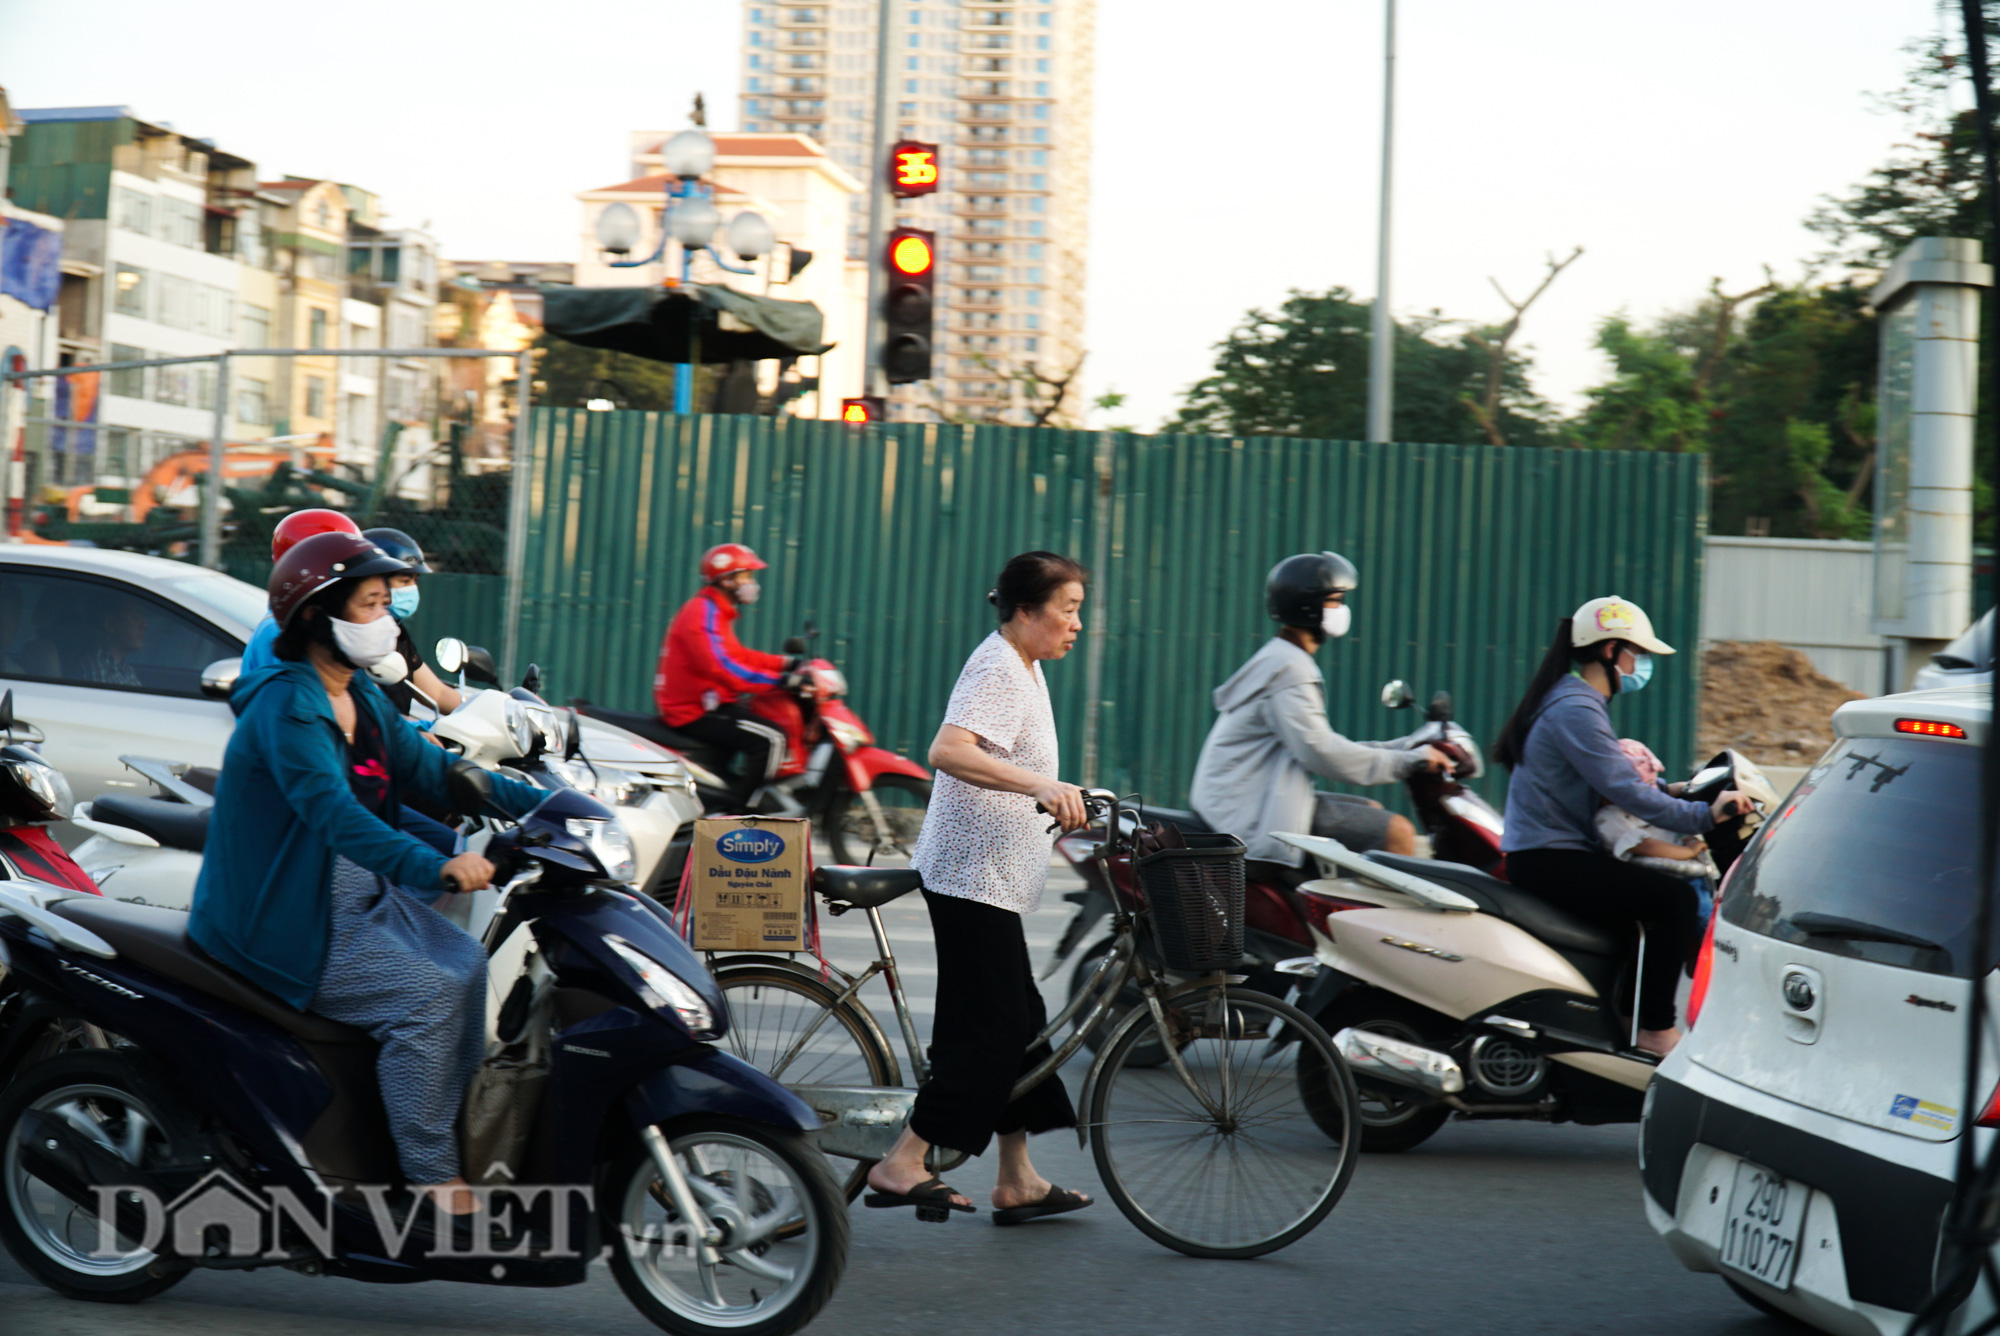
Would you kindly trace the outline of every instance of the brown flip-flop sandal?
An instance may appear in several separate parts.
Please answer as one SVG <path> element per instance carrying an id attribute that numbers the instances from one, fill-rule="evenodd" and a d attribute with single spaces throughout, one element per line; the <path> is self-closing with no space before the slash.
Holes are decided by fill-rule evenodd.
<path id="1" fill-rule="evenodd" d="M 872 1191 L 863 1199 L 865 1207 L 880 1209 L 915 1207 L 918 1221 L 933 1223 L 946 1222 L 950 1211 L 971 1213 L 975 1208 L 969 1203 L 962 1204 L 952 1201 L 955 1190 L 944 1184 L 939 1177 L 933 1176 L 904 1193 Z"/>
<path id="2" fill-rule="evenodd" d="M 993 1210 L 993 1219 L 996 1226 L 1013 1226 L 1038 1218 L 1076 1211 L 1093 1204 L 1091 1200 L 1083 1195 L 1051 1184 L 1050 1190 L 1040 1202 L 1028 1205 Z"/>

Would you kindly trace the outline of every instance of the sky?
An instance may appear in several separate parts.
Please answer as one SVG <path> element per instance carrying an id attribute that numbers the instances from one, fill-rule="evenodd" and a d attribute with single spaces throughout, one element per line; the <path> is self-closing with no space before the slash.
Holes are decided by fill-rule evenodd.
<path id="1" fill-rule="evenodd" d="M 1589 0 L 1399 0 L 1392 310 L 1491 324 L 1507 314 L 1489 279 L 1518 296 L 1538 281 L 1546 254 L 1586 250 L 1528 315 L 1520 341 L 1535 355 L 1535 387 L 1566 409 L 1607 372 L 1591 341 L 1598 321 L 1621 310 L 1641 321 L 1698 300 L 1714 277 L 1732 291 L 1802 275 L 1823 244 L 1800 224 L 1819 199 L 1859 181 L 1907 131 L 1869 100 L 1901 82 L 1904 43 L 1938 29 L 1937 0 L 1678 0 L 1668 5 Z M 82 34 L 72 5 L 0 0 L 0 80 L 16 107 L 120 104 L 258 162 L 261 172 L 338 178 L 377 192 L 395 225 L 428 226 L 453 259 L 575 260 L 579 191 L 625 179 L 627 131 L 681 126 L 696 90 L 706 93 L 713 129 L 735 125 L 739 0 L 561 6 L 541 0 L 350 0 L 340 6 L 243 5 L 240 0 L 95 0 Z M 1085 393 L 1123 392 L 1128 402 L 1093 421 L 1154 429 L 1212 364 L 1213 347 L 1251 307 L 1275 307 L 1291 288 L 1374 293 L 1382 84 L 1382 0 L 1261 0 L 1224 6 L 1177 0 L 1099 0 Z"/>

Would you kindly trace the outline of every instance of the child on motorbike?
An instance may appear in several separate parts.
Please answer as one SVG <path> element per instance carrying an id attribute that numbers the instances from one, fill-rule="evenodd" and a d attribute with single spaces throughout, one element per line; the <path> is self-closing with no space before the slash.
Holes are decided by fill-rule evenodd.
<path id="1" fill-rule="evenodd" d="M 1707 857 L 1705 841 L 1698 835 L 1678 835 L 1619 808 L 1605 798 L 1596 818 L 1596 828 L 1603 845 L 1616 858 L 1690 880 L 1717 875 L 1712 861 Z M 1656 787 L 1664 765 L 1642 741 L 1623 737 L 1617 744 L 1644 783 Z"/>

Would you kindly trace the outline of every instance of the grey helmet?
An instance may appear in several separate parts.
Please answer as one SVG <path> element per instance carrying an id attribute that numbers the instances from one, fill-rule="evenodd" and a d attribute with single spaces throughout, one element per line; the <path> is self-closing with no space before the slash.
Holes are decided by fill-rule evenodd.
<path id="1" fill-rule="evenodd" d="M 1266 608 L 1271 618 L 1283 625 L 1318 633 L 1322 625 L 1324 600 L 1329 594 L 1352 591 L 1358 584 L 1358 571 L 1348 559 L 1334 552 L 1296 554 L 1278 563 L 1266 578 Z"/>

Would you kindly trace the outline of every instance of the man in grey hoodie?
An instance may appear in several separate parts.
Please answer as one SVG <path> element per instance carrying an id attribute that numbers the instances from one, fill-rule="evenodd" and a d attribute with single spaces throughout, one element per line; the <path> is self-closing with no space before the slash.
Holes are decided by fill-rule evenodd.
<path id="1" fill-rule="evenodd" d="M 1332 730 L 1326 716 L 1323 678 L 1313 655 L 1328 640 L 1346 634 L 1351 615 L 1344 598 L 1359 583 L 1355 567 L 1338 553 L 1299 554 L 1277 564 L 1266 579 L 1266 611 L 1280 626 L 1278 633 L 1212 695 L 1219 717 L 1204 744 L 1191 789 L 1191 806 L 1214 828 L 1235 834 L 1247 844 L 1247 858 L 1296 870 L 1305 860 L 1303 852 L 1274 838 L 1277 831 L 1332 836 L 1352 848 L 1414 853 L 1414 828 L 1408 820 L 1366 800 L 1314 791 L 1314 776 L 1360 785 L 1389 784 L 1418 771 L 1447 769 L 1450 760 L 1436 748 L 1399 742 L 1356 742 Z"/>

